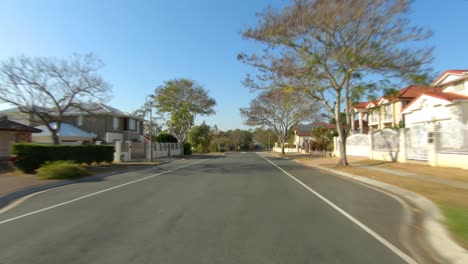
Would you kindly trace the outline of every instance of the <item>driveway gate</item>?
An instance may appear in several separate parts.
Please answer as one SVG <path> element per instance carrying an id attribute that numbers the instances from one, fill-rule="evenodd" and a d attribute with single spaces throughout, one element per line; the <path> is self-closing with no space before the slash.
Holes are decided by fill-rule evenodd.
<path id="1" fill-rule="evenodd" d="M 417 124 L 406 131 L 407 158 L 414 160 L 428 160 L 428 143 L 427 145 L 428 137 L 427 124 Z"/>

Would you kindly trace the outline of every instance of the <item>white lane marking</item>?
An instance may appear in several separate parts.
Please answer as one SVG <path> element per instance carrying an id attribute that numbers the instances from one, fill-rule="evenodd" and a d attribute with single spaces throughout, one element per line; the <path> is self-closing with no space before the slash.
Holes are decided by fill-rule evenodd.
<path id="1" fill-rule="evenodd" d="M 396 247 L 374 231 L 358 220 L 341 208 L 317 192 L 290 174 L 270 160 L 262 156 L 260 156 L 292 179 L 301 185 L 306 189 L 322 200 L 351 221 L 369 234 L 401 258 L 408 263 L 413 264 L 417 264 L 417 262 L 409 256 Z"/>
<path id="2" fill-rule="evenodd" d="M 0 225 L 32 215 L 40 213 L 49 210 L 68 204 L 87 198 L 106 192 L 119 188 L 135 183 L 169 173 L 179 169 L 187 167 L 195 164 L 200 163 L 207 160 L 201 160 L 196 162 L 195 162 L 175 168 L 174 169 L 155 174 L 139 179 L 128 182 L 95 192 L 70 200 L 54 205 L 34 211 L 14 217 L 1 221 L 0 220 Z"/>

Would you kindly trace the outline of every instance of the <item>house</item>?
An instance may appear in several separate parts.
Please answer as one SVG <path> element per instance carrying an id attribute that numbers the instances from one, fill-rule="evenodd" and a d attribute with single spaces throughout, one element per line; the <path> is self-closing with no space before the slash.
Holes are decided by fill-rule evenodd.
<path id="1" fill-rule="evenodd" d="M 143 129 L 143 118 L 127 113 L 110 106 L 100 103 L 88 103 L 83 107 L 86 111 L 76 108 L 70 109 L 63 114 L 62 120 L 62 124 L 68 124 L 76 127 L 88 133 L 94 134 L 97 136 L 96 140 L 108 143 L 112 143 L 117 140 L 122 141 L 144 142 Z M 7 114 L 11 120 L 25 124 L 28 124 L 34 126 L 43 125 L 34 116 L 22 113 L 16 108 L 0 111 L 0 113 Z"/>
<path id="2" fill-rule="evenodd" d="M 9 159 L 10 155 L 11 144 L 19 142 L 31 142 L 31 133 L 38 133 L 42 132 L 41 130 L 16 122 L 9 120 L 7 116 L 0 117 L 0 159 Z"/>
<path id="3" fill-rule="evenodd" d="M 376 100 L 369 102 L 366 106 L 369 130 L 376 130 L 380 129 L 401 127 L 405 125 L 405 120 L 401 112 L 403 108 L 404 108 L 417 97 L 424 92 L 437 93 L 442 93 L 442 87 L 432 86 L 419 86 L 411 85 L 399 90 L 397 93 L 383 96 Z"/>
<path id="4" fill-rule="evenodd" d="M 71 144 L 88 144 L 92 143 L 97 137 L 97 135 L 93 133 L 89 133 L 73 126 L 69 124 L 63 123 L 60 128 L 58 132 L 60 143 Z M 41 130 L 43 132 L 32 135 L 32 142 L 52 144 L 53 142 L 52 138 L 52 134 L 45 125 L 34 127 Z M 56 123 L 51 123 L 50 126 L 56 127 Z"/>
<path id="5" fill-rule="evenodd" d="M 87 111 L 83 111 L 79 109 L 73 109 L 66 112 L 63 118 L 63 123 L 71 124 L 85 131 L 96 134 L 98 140 L 108 143 L 112 143 L 116 141 L 121 141 L 144 142 L 143 127 L 143 118 L 125 112 L 107 105 L 100 103 L 91 103 L 86 106 Z"/>
<path id="6" fill-rule="evenodd" d="M 439 151 L 450 153 L 463 153 L 468 154 L 468 70 L 448 70 L 443 73 L 434 81 L 432 85 L 441 87 L 442 92 L 436 93 L 427 91 L 422 93 L 403 109 L 402 113 L 405 117 L 406 127 L 410 129 L 414 139 L 420 139 L 429 141 L 430 137 L 438 136 L 438 142 L 437 147 Z M 419 159 L 428 159 L 427 155 L 425 156 L 426 151 L 419 155 Z M 436 132 L 436 135 L 428 133 L 433 131 Z M 465 160 L 468 157 L 464 155 Z M 422 145 L 418 147 L 426 147 Z"/>
<path id="7" fill-rule="evenodd" d="M 297 125 L 294 131 L 294 144 L 298 153 L 301 149 L 308 153 L 313 142 L 317 141 L 312 132 L 317 128 L 323 128 L 330 131 L 330 138 L 332 138 L 335 130 L 336 130 L 336 125 L 323 122 L 316 122 L 305 125 L 301 124 Z"/>
<path id="8" fill-rule="evenodd" d="M 350 109 L 350 112 L 353 117 L 352 120 L 355 121 L 351 123 L 351 133 L 353 134 L 358 133 L 363 134 L 367 134 L 368 132 L 368 111 L 367 107 L 369 104 L 369 102 L 357 102 L 359 103 L 354 103 Z"/>

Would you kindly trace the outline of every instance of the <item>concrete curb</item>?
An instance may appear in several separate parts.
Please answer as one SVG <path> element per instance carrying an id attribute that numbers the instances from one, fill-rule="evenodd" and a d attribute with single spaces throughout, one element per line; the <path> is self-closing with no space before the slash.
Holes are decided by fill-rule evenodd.
<path id="1" fill-rule="evenodd" d="M 414 192 L 403 189 L 399 187 L 368 178 L 337 170 L 324 167 L 318 165 L 308 164 L 295 160 L 295 162 L 339 175 L 385 190 L 410 201 L 420 209 L 423 211 L 424 218 L 423 223 L 427 240 L 434 251 L 441 257 L 445 259 L 448 263 L 459 264 L 468 263 L 468 251 L 463 248 L 454 242 L 447 230 L 441 223 L 445 220 L 438 207 L 430 200 Z"/>
<path id="2" fill-rule="evenodd" d="M 68 185 L 85 182 L 95 181 L 109 176 L 126 173 L 133 171 L 138 171 L 148 169 L 152 167 L 166 164 L 178 161 L 177 159 L 173 161 L 164 161 L 160 163 L 155 165 L 151 165 L 143 166 L 142 168 L 130 169 L 125 170 L 99 174 L 88 177 L 71 180 L 64 180 L 58 181 L 51 183 L 32 186 L 16 190 L 6 194 L 0 196 L 0 209 L 5 207 L 14 201 L 20 198 L 39 192 Z"/>

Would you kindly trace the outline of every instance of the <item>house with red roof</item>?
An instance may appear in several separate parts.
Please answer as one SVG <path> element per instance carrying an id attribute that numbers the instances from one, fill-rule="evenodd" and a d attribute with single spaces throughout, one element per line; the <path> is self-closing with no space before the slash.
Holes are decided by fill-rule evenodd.
<path id="1" fill-rule="evenodd" d="M 294 144 L 296 147 L 296 151 L 308 152 L 310 148 L 311 143 L 317 140 L 313 135 L 313 131 L 317 128 L 322 128 L 329 131 L 332 138 L 333 133 L 336 129 L 336 125 L 324 122 L 314 122 L 309 124 L 299 124 L 295 127 L 294 132 Z"/>
<path id="2" fill-rule="evenodd" d="M 405 122 L 404 118 L 401 112 L 403 108 L 407 106 L 413 100 L 421 94 L 425 92 L 438 93 L 442 93 L 442 88 L 434 86 L 411 85 L 399 90 L 397 93 L 383 96 L 374 101 L 368 102 L 366 106 L 368 126 L 371 130 L 375 130 L 389 128 L 401 127 Z"/>
<path id="3" fill-rule="evenodd" d="M 415 134 L 413 138 L 419 138 L 425 141 L 427 135 L 426 131 L 436 131 L 438 138 L 437 149 L 443 152 L 459 153 L 460 152 L 468 154 L 468 70 L 447 70 L 438 77 L 431 85 L 440 87 L 443 92 L 436 92 L 426 91 L 420 94 L 412 101 L 401 110 L 406 122 L 406 127 L 413 131 L 421 131 L 420 134 Z M 423 143 L 421 147 L 428 144 Z"/>

